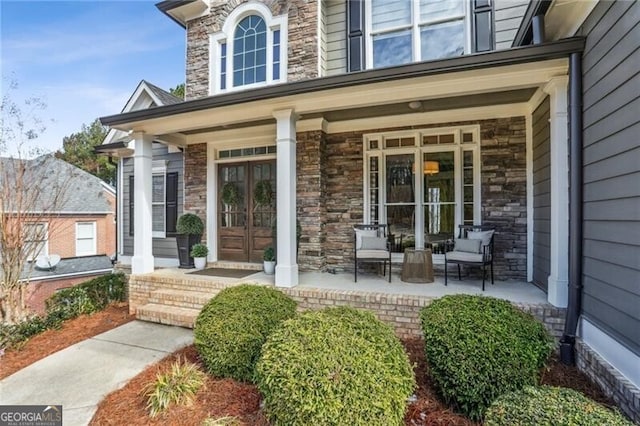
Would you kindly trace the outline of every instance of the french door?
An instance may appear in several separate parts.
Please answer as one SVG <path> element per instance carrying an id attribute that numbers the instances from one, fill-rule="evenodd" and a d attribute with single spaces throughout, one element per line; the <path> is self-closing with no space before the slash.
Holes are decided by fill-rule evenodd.
<path id="1" fill-rule="evenodd" d="M 275 160 L 259 161 L 218 164 L 218 180 L 219 184 L 218 197 L 218 256 L 220 260 L 247 262 L 261 262 L 264 249 L 274 244 L 276 213 L 276 165 Z"/>

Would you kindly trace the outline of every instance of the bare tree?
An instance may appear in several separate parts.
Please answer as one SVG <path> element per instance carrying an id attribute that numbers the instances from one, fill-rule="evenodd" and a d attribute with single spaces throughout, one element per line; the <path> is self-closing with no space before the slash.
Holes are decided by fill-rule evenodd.
<path id="1" fill-rule="evenodd" d="M 29 313 L 25 303 L 26 289 L 34 264 L 33 260 L 41 253 L 44 241 L 55 232 L 55 228 L 61 222 L 57 220 L 66 201 L 68 183 L 73 176 L 68 173 L 61 173 L 54 163 L 59 160 L 47 155 L 41 155 L 32 159 L 28 159 L 39 153 L 28 147 L 45 129 L 37 114 L 46 107 L 39 99 L 33 98 L 24 101 L 25 112 L 11 99 L 9 94 L 4 95 L 0 107 L 0 153 L 11 150 L 11 157 L 0 157 L 0 313 L 3 323 L 16 323 L 27 317 Z"/>

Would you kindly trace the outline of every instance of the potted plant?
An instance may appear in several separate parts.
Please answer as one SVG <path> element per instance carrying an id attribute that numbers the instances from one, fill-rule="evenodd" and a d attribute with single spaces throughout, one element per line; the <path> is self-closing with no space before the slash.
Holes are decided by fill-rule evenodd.
<path id="1" fill-rule="evenodd" d="M 275 267 L 276 263 L 275 252 L 273 247 L 269 246 L 270 247 L 265 248 L 263 254 L 263 260 L 264 272 L 268 275 L 273 275 L 275 272 Z"/>
<path id="2" fill-rule="evenodd" d="M 180 264 L 180 268 L 194 268 L 194 263 L 193 259 L 190 255 L 194 245 L 200 243 L 204 227 L 202 220 L 196 215 L 192 213 L 185 213 L 179 217 L 176 227 L 177 234 L 176 239 Z"/>
<path id="3" fill-rule="evenodd" d="M 203 244 L 199 243 L 193 246 L 190 252 L 191 257 L 194 259 L 194 264 L 196 269 L 201 270 L 206 267 L 207 257 L 209 251 L 207 246 Z"/>

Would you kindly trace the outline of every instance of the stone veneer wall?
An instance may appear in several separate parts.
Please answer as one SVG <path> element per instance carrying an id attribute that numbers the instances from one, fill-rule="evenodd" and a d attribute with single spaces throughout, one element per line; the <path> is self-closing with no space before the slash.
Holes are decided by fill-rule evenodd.
<path id="1" fill-rule="evenodd" d="M 524 116 L 473 122 L 443 123 L 415 128 L 443 127 L 474 124 L 480 124 L 481 145 L 482 223 L 496 227 L 494 268 L 496 277 L 500 279 L 526 279 L 527 252 L 526 143 Z M 372 129 L 367 131 L 326 135 L 326 162 L 323 167 L 326 175 L 326 227 L 325 261 L 328 269 L 345 270 L 353 269 L 353 225 L 363 221 L 363 152 L 362 135 L 366 133 L 402 130 L 397 129 Z M 304 184 L 299 184 L 298 192 L 303 191 Z"/>
<path id="2" fill-rule="evenodd" d="M 317 27 L 318 4 L 317 0 L 262 0 L 268 6 L 274 16 L 288 13 L 288 81 L 316 78 L 318 76 Z M 213 0 L 211 4 L 209 15 L 189 21 L 187 25 L 186 99 L 189 100 L 209 95 L 209 35 L 221 31 L 226 18 L 236 7 L 249 0 L 237 0 L 219 1 Z"/>
<path id="3" fill-rule="evenodd" d="M 578 369 L 582 371 L 594 381 L 608 397 L 612 398 L 618 407 L 631 419 L 637 424 L 640 424 L 640 390 L 624 376 L 621 374 L 580 339 L 576 339 L 576 362 Z"/>
<path id="4" fill-rule="evenodd" d="M 207 143 L 186 146 L 184 153 L 184 213 L 196 213 L 203 221 L 206 229 L 206 192 L 207 170 Z"/>
<path id="5" fill-rule="evenodd" d="M 326 231 L 325 227 L 327 210 L 326 205 L 326 172 L 323 166 L 326 162 L 326 135 L 323 131 L 299 132 L 296 136 L 297 142 L 296 150 L 297 160 L 297 215 L 302 230 L 298 250 L 298 262 L 300 271 L 317 270 L 324 270 L 326 263 L 325 247 L 326 241 Z"/>

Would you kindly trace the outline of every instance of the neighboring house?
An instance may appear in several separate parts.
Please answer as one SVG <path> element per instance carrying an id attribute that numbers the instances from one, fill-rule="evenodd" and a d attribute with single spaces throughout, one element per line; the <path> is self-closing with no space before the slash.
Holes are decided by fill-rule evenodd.
<path id="1" fill-rule="evenodd" d="M 420 248 L 453 238 L 458 224 L 494 225 L 496 276 L 531 281 L 546 292 L 551 305 L 569 308 L 563 354 L 572 354 L 572 340 L 579 317 L 578 363 L 593 375 L 599 364 L 617 368 L 619 385 L 608 384 L 638 412 L 640 377 L 640 278 L 639 155 L 638 131 L 639 3 L 602 1 L 535 1 L 477 0 L 466 2 L 302 1 L 163 1 L 156 6 L 187 30 L 186 101 L 147 109 L 130 109 L 100 120 L 125 135 L 128 154 L 133 156 L 135 206 L 132 263 L 133 274 L 151 272 L 159 252 L 154 235 L 154 141 L 184 152 L 183 198 L 177 203 L 205 220 L 209 261 L 257 262 L 277 229 L 276 286 L 297 286 L 299 270 L 337 270 L 353 268 L 353 225 L 362 222 L 390 223 L 393 234 L 400 234 Z M 255 195 L 268 182 L 276 191 L 272 201 L 258 202 Z M 296 257 L 296 219 L 301 222 L 302 236 Z M 116 155 L 117 141 L 102 147 Z"/>
<path id="2" fill-rule="evenodd" d="M 170 137 L 165 141 L 162 136 L 154 139 L 152 151 L 152 177 L 153 193 L 152 197 L 153 221 L 152 225 L 153 247 L 153 254 L 156 266 L 178 266 L 177 248 L 175 238 L 175 230 L 177 218 L 183 211 L 183 192 L 184 164 L 181 144 L 175 145 L 175 139 Z M 133 149 L 128 133 L 112 128 L 107 135 L 103 144 L 95 150 L 101 154 L 118 158 L 118 204 L 118 243 L 117 261 L 120 267 L 126 268 L 130 267 L 134 249 L 134 223 L 131 219 L 134 214 L 134 172 Z M 137 87 L 123 109 L 123 113 L 179 103 L 183 100 L 144 80 Z"/>
<path id="3" fill-rule="evenodd" d="M 24 183 L 38 188 L 27 190 L 29 194 L 39 194 L 37 203 L 29 206 L 35 210 L 35 219 L 29 219 L 23 230 L 25 235 L 36 235 L 35 239 L 26 243 L 35 245 L 36 249 L 30 252 L 38 254 L 30 260 L 35 263 L 37 257 L 57 255 L 62 259 L 52 270 L 39 270 L 33 263 L 26 266 L 23 275 L 24 280 L 29 280 L 27 304 L 38 312 L 43 310 L 45 300 L 58 289 L 68 287 L 95 276 L 111 271 L 111 257 L 115 252 L 116 231 L 115 226 L 115 216 L 116 198 L 115 189 L 98 178 L 64 161 L 51 156 L 44 156 L 31 160 L 18 160 L 10 158 L 0 158 L 0 166 L 10 185 L 17 180 L 8 174 L 15 175 L 19 167 L 25 167 Z M 49 202 L 53 197 L 58 197 L 59 201 Z M 8 200 L 9 206 L 13 200 Z"/>

